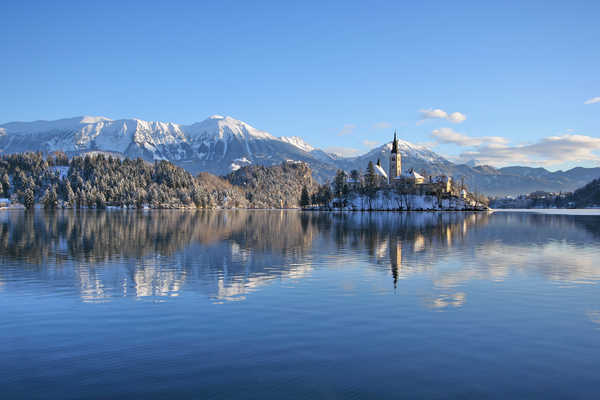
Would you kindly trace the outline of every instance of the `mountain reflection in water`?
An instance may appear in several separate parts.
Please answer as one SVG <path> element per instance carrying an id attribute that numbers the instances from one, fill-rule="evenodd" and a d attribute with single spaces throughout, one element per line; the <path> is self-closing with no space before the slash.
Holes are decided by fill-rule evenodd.
<path id="1" fill-rule="evenodd" d="M 263 399 L 350 398 L 598 398 L 597 367 L 600 356 L 600 299 L 597 282 L 600 278 L 600 218 L 596 216 L 549 215 L 524 213 L 327 213 L 288 211 L 111 211 L 57 212 L 0 210 L 0 384 L 2 399 L 257 398 Z"/>
<path id="2" fill-rule="evenodd" d="M 216 301 L 240 300 L 275 280 L 297 280 L 310 277 L 315 269 L 342 268 L 359 264 L 368 270 L 390 275 L 389 290 L 402 290 L 402 280 L 412 276 L 422 277 L 431 281 L 431 292 L 424 295 L 424 305 L 438 309 L 462 306 L 469 297 L 462 284 L 475 280 L 501 281 L 513 274 L 530 274 L 565 285 L 594 283 L 600 279 L 600 265 L 597 261 L 600 226 L 598 217 L 526 214 L 448 213 L 305 213 L 294 211 L 205 211 L 201 212 L 157 211 L 148 212 L 102 211 L 35 213 L 5 211 L 0 216 L 0 291 L 34 284 L 59 293 L 77 292 L 83 301 L 109 301 L 124 295 L 161 300 L 188 292 L 198 292 Z"/>

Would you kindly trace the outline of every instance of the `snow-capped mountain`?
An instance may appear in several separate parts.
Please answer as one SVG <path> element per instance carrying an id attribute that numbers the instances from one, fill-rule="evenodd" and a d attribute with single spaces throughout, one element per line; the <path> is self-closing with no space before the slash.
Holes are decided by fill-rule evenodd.
<path id="1" fill-rule="evenodd" d="M 112 120 L 108 118 L 87 116 L 53 121 L 15 122 L 0 125 L 0 150 L 5 153 L 32 151 L 50 152 L 60 150 L 72 155 L 95 151 L 101 151 L 129 157 L 140 157 L 149 161 L 165 159 L 184 167 L 192 172 L 206 171 L 221 175 L 250 164 L 274 165 L 289 159 L 304 161 L 313 167 L 317 178 L 324 179 L 335 173 L 335 167 L 322 161 L 328 157 L 296 136 L 279 138 L 253 127 L 246 123 L 227 116 L 214 115 L 201 122 L 188 125 L 132 119 Z"/>
<path id="2" fill-rule="evenodd" d="M 277 137 L 243 122 L 227 116 L 214 115 L 201 122 L 190 125 L 134 119 L 112 120 L 108 118 L 88 116 L 53 121 L 13 122 L 0 125 L 0 153 L 12 153 L 28 151 L 52 152 L 58 150 L 74 155 L 100 151 L 128 157 L 140 157 L 149 161 L 165 159 L 183 167 L 194 173 L 205 171 L 222 175 L 251 164 L 272 165 L 288 160 L 304 161 L 310 165 L 317 180 L 324 181 L 333 177 L 337 169 L 364 171 L 369 161 L 376 163 L 379 158 L 386 171 L 388 166 L 391 143 L 384 144 L 361 156 L 348 158 L 334 155 L 312 146 L 299 137 Z M 527 193 L 537 190 L 560 191 L 572 190 L 600 176 L 600 168 L 577 168 L 567 171 L 550 172 L 542 168 L 514 167 L 498 169 L 488 166 L 457 165 L 425 147 L 399 140 L 399 150 L 402 155 L 402 165 L 404 170 L 411 168 L 433 175 L 444 174 L 463 180 L 474 190 L 489 194 L 510 194 Z"/>
<path id="3" fill-rule="evenodd" d="M 186 126 L 181 126 L 192 152 L 191 156 L 175 160 L 175 162 L 194 172 L 199 171 L 206 171 L 218 174 L 224 174 L 250 164 L 272 165 L 287 160 L 297 160 L 307 162 L 313 169 L 316 177 L 320 179 L 326 179 L 335 172 L 335 167 L 324 162 L 312 153 L 317 150 L 298 137 L 276 137 L 267 132 L 257 129 L 246 123 L 230 117 L 214 115 L 202 122 Z"/>
<path id="4" fill-rule="evenodd" d="M 230 146 L 241 146 L 241 149 L 234 149 L 247 153 L 248 157 L 253 155 L 252 149 L 257 141 L 275 141 L 278 139 L 268 133 L 257 129 L 241 121 L 228 117 L 217 115 L 213 115 L 202 122 L 183 127 L 192 146 L 195 151 L 197 157 L 202 160 L 218 160 L 227 154 Z"/>
<path id="5" fill-rule="evenodd" d="M 138 156 L 148 159 L 176 159 L 184 157 L 181 146 L 187 143 L 187 138 L 179 125 L 171 123 L 151 122 L 135 119 L 112 120 L 104 117 L 92 117 L 87 116 L 53 121 L 16 122 L 0 125 L 0 147 L 4 153 L 11 153 L 25 151 L 42 151 L 47 152 L 62 150 L 69 154 L 77 154 L 95 150 L 121 154 L 128 156 Z"/>
<path id="6" fill-rule="evenodd" d="M 301 138 L 297 136 L 293 136 L 291 137 L 280 137 L 280 141 L 281 140 L 292 145 L 297 147 L 307 152 L 311 152 L 317 149 L 306 142 Z"/>

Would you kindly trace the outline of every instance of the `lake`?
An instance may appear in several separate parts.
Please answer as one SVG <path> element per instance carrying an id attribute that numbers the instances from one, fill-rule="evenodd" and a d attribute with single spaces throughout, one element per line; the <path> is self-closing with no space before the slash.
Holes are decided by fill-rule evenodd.
<path id="1" fill-rule="evenodd" d="M 474 213 L 330 213 L 287 211 L 59 211 L 52 213 L 5 210 L 0 212 L 0 384 L 2 399 L 233 398 L 281 399 L 306 398 L 598 398 L 600 394 L 600 214 L 560 215 L 531 212 Z"/>

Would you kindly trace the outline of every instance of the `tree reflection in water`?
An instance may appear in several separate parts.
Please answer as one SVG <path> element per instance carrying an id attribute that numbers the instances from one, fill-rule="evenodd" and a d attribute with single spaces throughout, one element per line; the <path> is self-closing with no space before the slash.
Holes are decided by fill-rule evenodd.
<path id="1" fill-rule="evenodd" d="M 549 279 L 577 282 L 594 282 L 600 278 L 600 271 L 593 259 L 594 252 L 580 251 L 577 258 L 569 257 L 569 249 L 596 248 L 600 230 L 597 218 L 530 214 L 444 213 L 330 213 L 283 211 L 87 211 L 70 211 L 42 212 L 3 211 L 0 217 L 0 288 L 12 283 L 35 280 L 50 286 L 75 287 L 85 301 L 105 300 L 120 296 L 151 297 L 157 299 L 180 294 L 183 290 L 198 290 L 219 301 L 243 299 L 249 293 L 277 279 L 296 279 L 311 275 L 315 269 L 326 268 L 332 258 L 360 260 L 366 267 L 389 273 L 395 289 L 401 280 L 414 275 L 427 275 L 435 287 L 449 289 L 427 302 L 433 307 L 461 306 L 464 302 L 466 294 L 453 289 L 472 279 L 502 279 L 516 269 L 526 268 Z M 451 270 L 437 268 L 439 263 L 449 259 L 458 260 L 460 268 Z"/>

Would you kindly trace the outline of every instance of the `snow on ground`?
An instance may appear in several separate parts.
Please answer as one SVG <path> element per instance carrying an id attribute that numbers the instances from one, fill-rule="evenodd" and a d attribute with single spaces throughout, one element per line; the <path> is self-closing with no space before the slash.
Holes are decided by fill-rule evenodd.
<path id="1" fill-rule="evenodd" d="M 251 164 L 252 162 L 245 157 L 241 157 L 243 158 L 238 158 L 234 160 L 233 161 L 230 166 L 231 170 L 231 171 L 235 171 L 239 169 L 243 166 L 246 166 Z"/>
<path id="2" fill-rule="evenodd" d="M 386 193 L 379 192 L 377 197 L 370 201 L 366 196 L 355 195 L 348 200 L 348 204 L 344 209 L 351 210 L 366 210 L 370 209 L 377 210 L 396 210 L 400 209 L 407 210 L 463 210 L 471 207 L 462 199 L 457 198 L 443 199 L 438 204 L 438 200 L 435 196 L 423 195 L 414 195 L 410 194 L 404 195 L 399 195 L 395 193 Z M 339 201 L 335 199 L 330 206 L 332 207 Z"/>

